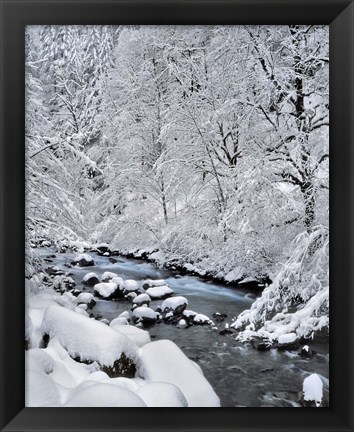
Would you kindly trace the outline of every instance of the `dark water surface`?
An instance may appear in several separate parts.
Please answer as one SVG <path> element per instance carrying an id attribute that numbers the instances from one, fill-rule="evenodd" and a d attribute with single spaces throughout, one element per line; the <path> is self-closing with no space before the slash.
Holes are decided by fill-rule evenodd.
<path id="1" fill-rule="evenodd" d="M 321 376 L 327 393 L 328 388 L 329 366 L 328 345 L 314 347 L 318 354 L 312 359 L 304 359 L 295 352 L 284 352 L 273 349 L 268 351 L 260 352 L 247 345 L 236 342 L 234 335 L 221 336 L 219 333 L 232 318 L 251 306 L 252 301 L 244 295 L 248 292 L 214 283 L 192 276 L 181 276 L 169 270 L 159 269 L 154 265 L 145 261 L 115 256 L 117 263 L 110 263 L 109 258 L 90 253 L 96 264 L 92 267 L 68 269 L 65 264 L 70 263 L 75 255 L 74 253 L 57 254 L 50 265 L 57 266 L 67 272 L 70 271 L 78 289 L 93 292 L 93 288 L 82 286 L 82 277 L 89 272 L 94 272 L 100 275 L 106 271 L 115 272 L 124 279 L 143 281 L 148 278 L 153 279 L 165 279 L 167 284 L 174 290 L 175 295 L 182 295 L 188 299 L 188 308 L 211 317 L 216 312 L 224 313 L 228 316 L 223 323 L 214 323 L 219 330 L 213 330 L 208 326 L 193 326 L 186 329 L 180 329 L 175 326 L 161 323 L 148 328 L 152 340 L 169 339 L 175 342 L 189 358 L 198 363 L 206 377 L 220 398 L 222 407 L 246 406 L 250 407 L 263 406 L 298 406 L 298 394 L 302 389 L 302 382 L 309 374 L 315 372 Z M 92 312 L 110 320 L 114 319 L 122 312 L 130 308 L 131 303 L 127 301 L 108 301 L 98 299 Z M 42 248 L 38 250 L 41 256 L 52 254 L 52 250 Z M 153 301 L 150 305 L 154 310 L 162 301 Z"/>

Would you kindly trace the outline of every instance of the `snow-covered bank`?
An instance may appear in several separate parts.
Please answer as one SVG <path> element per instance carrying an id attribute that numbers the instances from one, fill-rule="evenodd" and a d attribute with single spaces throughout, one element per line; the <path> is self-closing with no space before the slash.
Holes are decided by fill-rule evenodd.
<path id="1" fill-rule="evenodd" d="M 263 291 L 262 296 L 253 303 L 250 309 L 245 311 L 238 316 L 232 326 L 236 329 L 241 331 L 238 337 L 241 341 L 260 339 L 269 345 L 283 346 L 292 345 L 297 340 L 304 338 L 313 338 L 320 334 L 328 334 L 329 328 L 329 285 L 328 264 L 329 256 L 328 249 L 329 241 L 328 230 L 319 225 L 310 233 L 304 232 L 295 239 L 292 254 L 279 273 L 272 284 Z"/>
<path id="2" fill-rule="evenodd" d="M 148 332 L 128 324 L 130 313 L 123 314 L 109 326 L 90 317 L 85 308 L 80 307 L 83 295 L 90 296 L 87 301 L 92 300 L 90 293 L 81 293 L 77 297 L 68 291 L 55 291 L 50 279 L 43 272 L 27 280 L 26 297 L 27 306 L 26 329 L 25 337 L 27 342 L 26 361 L 26 406 L 103 407 L 123 407 L 166 406 L 177 407 L 198 406 L 219 407 L 221 402 L 199 368 L 171 341 L 151 342 Z M 133 317 L 139 309 L 147 310 L 146 306 L 133 309 Z M 127 288 L 132 287 L 134 281 L 128 281 Z"/>

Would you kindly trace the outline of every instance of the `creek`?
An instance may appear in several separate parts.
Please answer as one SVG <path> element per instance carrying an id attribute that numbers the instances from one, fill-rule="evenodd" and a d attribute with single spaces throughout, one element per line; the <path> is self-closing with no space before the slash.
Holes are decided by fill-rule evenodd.
<path id="1" fill-rule="evenodd" d="M 115 263 L 110 262 L 109 258 L 90 252 L 96 266 L 83 268 L 75 267 L 68 269 L 67 265 L 71 262 L 75 255 L 74 253 L 56 253 L 49 247 L 36 249 L 42 257 L 55 254 L 48 266 L 56 266 L 70 274 L 79 290 L 93 293 L 93 288 L 82 285 L 83 276 L 89 272 L 96 272 L 99 276 L 106 271 L 114 272 L 124 279 L 133 279 L 142 282 L 146 279 L 165 279 L 167 285 L 174 289 L 174 294 L 188 298 L 188 309 L 209 316 L 215 323 L 217 330 L 207 326 L 193 326 L 183 329 L 164 323 L 155 324 L 147 328 L 152 340 L 169 339 L 176 343 L 185 354 L 202 368 L 204 374 L 220 398 L 222 407 L 246 406 L 251 407 L 267 406 L 279 407 L 300 406 L 298 400 L 304 378 L 314 372 L 320 375 L 325 384 L 324 389 L 328 394 L 329 361 L 328 344 L 307 344 L 318 353 L 312 359 L 304 359 L 295 351 L 290 352 L 273 349 L 266 351 L 257 351 L 249 345 L 240 343 L 235 340 L 235 334 L 220 335 L 219 331 L 225 328 L 225 323 L 232 324 L 232 318 L 251 306 L 253 300 L 248 298 L 246 289 L 231 287 L 193 276 L 181 275 L 171 270 L 161 269 L 146 261 L 118 256 Z M 125 310 L 130 309 L 131 303 L 125 300 L 117 301 L 98 299 L 91 312 L 96 316 L 112 320 Z M 213 317 L 216 312 L 228 315 L 224 322 L 217 323 Z M 150 308 L 155 309 L 162 301 L 151 301 Z"/>

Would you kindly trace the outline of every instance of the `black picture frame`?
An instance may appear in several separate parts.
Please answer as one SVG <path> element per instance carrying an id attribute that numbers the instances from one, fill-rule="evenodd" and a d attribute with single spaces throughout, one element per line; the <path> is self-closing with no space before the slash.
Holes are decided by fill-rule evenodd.
<path id="1" fill-rule="evenodd" d="M 2 431 L 107 431 L 250 431 L 353 431 L 353 328 L 354 303 L 353 288 L 353 184 L 354 161 L 353 142 L 353 40 L 353 2 L 346 0 L 241 0 L 146 1 L 78 0 L 1 0 L 1 151 L 0 156 L 1 202 L 1 259 L 0 263 L 1 293 L 1 362 L 0 427 Z M 24 28 L 32 24 L 325 24 L 330 26 L 330 221 L 331 239 L 330 243 L 331 325 L 330 348 L 330 408 L 297 410 L 285 408 L 266 409 L 258 408 L 229 408 L 215 409 L 197 408 L 180 411 L 171 408 L 145 410 L 141 412 L 138 408 L 119 409 L 109 408 L 24 408 L 24 401 L 24 227 L 25 211 L 24 188 L 25 181 L 24 168 Z"/>

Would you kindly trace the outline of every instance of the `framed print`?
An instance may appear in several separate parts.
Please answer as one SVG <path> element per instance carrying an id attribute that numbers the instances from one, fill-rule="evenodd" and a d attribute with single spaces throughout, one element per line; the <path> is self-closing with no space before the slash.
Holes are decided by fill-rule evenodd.
<path id="1" fill-rule="evenodd" d="M 1 430 L 223 430 L 337 430 L 353 430 L 353 297 L 352 293 L 353 211 L 353 4 L 349 1 L 236 1 L 131 1 L 2 1 L 1 62 L 1 344 Z"/>

